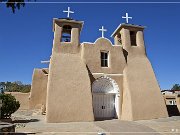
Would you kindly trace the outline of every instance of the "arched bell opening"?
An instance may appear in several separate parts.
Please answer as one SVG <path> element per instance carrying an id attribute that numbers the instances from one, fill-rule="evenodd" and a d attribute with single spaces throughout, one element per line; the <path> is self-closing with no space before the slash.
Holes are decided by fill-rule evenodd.
<path id="1" fill-rule="evenodd" d="M 71 42 L 71 33 L 72 27 L 69 25 L 64 25 L 62 31 L 61 43 L 62 42 Z"/>

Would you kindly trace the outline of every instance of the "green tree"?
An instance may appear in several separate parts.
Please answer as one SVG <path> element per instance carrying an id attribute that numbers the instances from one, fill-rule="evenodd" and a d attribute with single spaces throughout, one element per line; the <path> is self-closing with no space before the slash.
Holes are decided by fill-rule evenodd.
<path id="1" fill-rule="evenodd" d="M 6 91 L 9 92 L 21 92 L 25 93 L 30 92 L 31 86 L 30 84 L 24 84 L 20 81 L 16 81 L 14 82 L 0 82 L 1 87 L 2 86 L 5 86 L 6 87 Z"/>
<path id="2" fill-rule="evenodd" d="M 18 85 L 22 85 L 24 84 L 20 81 L 15 81 L 14 83 Z"/>
<path id="3" fill-rule="evenodd" d="M 178 84 L 174 84 L 172 88 L 170 89 L 173 90 L 180 90 L 180 85 Z"/>
<path id="4" fill-rule="evenodd" d="M 9 8 L 11 8 L 13 13 L 15 13 L 15 10 L 18 9 L 19 11 L 20 8 L 25 6 L 25 0 L 0 0 L 0 2 L 5 2 L 6 3 L 6 7 Z M 32 0 L 28 0 L 26 1 L 30 1 Z M 33 0 L 35 1 L 37 0 Z"/>
<path id="5" fill-rule="evenodd" d="M 20 106 L 20 105 L 19 101 L 16 101 L 15 97 L 10 94 L 0 94 L 0 100 L 1 98 L 3 105 L 2 103 L 1 112 L 1 118 L 7 118 L 11 117 L 11 114 L 18 110 Z"/>

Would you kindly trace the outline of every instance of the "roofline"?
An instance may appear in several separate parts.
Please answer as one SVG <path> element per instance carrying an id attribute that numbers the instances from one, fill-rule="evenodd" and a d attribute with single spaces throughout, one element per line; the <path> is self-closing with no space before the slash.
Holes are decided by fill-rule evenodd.
<path id="1" fill-rule="evenodd" d="M 73 23 L 78 24 L 80 24 L 82 27 L 80 28 L 80 32 L 82 29 L 84 24 L 84 21 L 80 21 L 71 19 L 61 18 L 53 18 L 53 33 L 55 29 L 54 25 L 55 23 L 55 21 L 59 21 L 59 20 Z"/>
<path id="2" fill-rule="evenodd" d="M 166 91 L 171 92 L 180 91 L 180 90 L 174 90 L 168 89 L 170 90 L 161 90 L 161 92 L 165 92 Z"/>
<path id="3" fill-rule="evenodd" d="M 112 34 L 111 37 L 115 37 L 115 34 L 124 27 L 128 27 L 126 26 L 131 27 L 138 28 L 143 30 L 143 29 L 147 27 L 145 26 L 136 25 L 132 24 L 123 23 L 119 25 Z"/>
<path id="4" fill-rule="evenodd" d="M 104 39 L 110 42 L 113 47 L 114 45 L 111 41 L 111 40 L 105 37 L 101 37 L 97 38 L 94 42 L 82 42 L 81 45 L 86 44 L 94 44 L 100 39 Z"/>

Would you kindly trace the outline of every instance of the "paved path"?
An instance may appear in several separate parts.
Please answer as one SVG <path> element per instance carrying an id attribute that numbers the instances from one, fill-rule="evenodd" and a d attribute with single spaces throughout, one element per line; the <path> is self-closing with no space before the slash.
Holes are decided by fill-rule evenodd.
<path id="1" fill-rule="evenodd" d="M 22 132 L 38 134 L 57 135 L 97 135 L 101 132 L 106 134 L 107 135 L 158 135 L 162 134 L 167 135 L 180 135 L 180 117 L 174 117 L 162 119 L 153 120 L 131 121 L 121 121 L 116 119 L 112 120 L 101 121 L 91 122 L 81 122 L 59 123 L 46 123 L 45 121 L 45 117 L 44 115 L 40 115 L 37 113 L 24 111 L 18 111 L 18 112 L 14 114 L 15 122 L 15 123 L 19 125 L 20 126 L 16 128 L 16 132 Z"/>
<path id="2" fill-rule="evenodd" d="M 142 124 L 149 127 L 162 134 L 167 135 L 180 135 L 180 116 L 172 116 L 174 117 L 164 118 L 157 119 L 151 120 L 146 120 L 136 121 L 137 123 Z"/>

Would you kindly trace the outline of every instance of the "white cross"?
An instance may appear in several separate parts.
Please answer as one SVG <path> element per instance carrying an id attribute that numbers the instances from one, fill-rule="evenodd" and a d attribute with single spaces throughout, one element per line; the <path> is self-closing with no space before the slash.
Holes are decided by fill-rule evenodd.
<path id="1" fill-rule="evenodd" d="M 126 19 L 126 23 L 128 23 L 128 19 L 132 19 L 132 17 L 129 17 L 128 14 L 127 12 L 125 17 L 123 16 L 121 17 Z"/>
<path id="2" fill-rule="evenodd" d="M 107 30 L 106 28 L 105 30 L 103 25 L 101 29 L 98 30 L 102 32 L 102 38 L 104 38 L 104 32 L 108 31 Z"/>
<path id="3" fill-rule="evenodd" d="M 75 13 L 69 9 L 71 8 L 69 6 L 67 11 L 64 11 L 62 12 L 67 13 L 67 16 L 69 19 L 70 13 Z"/>

